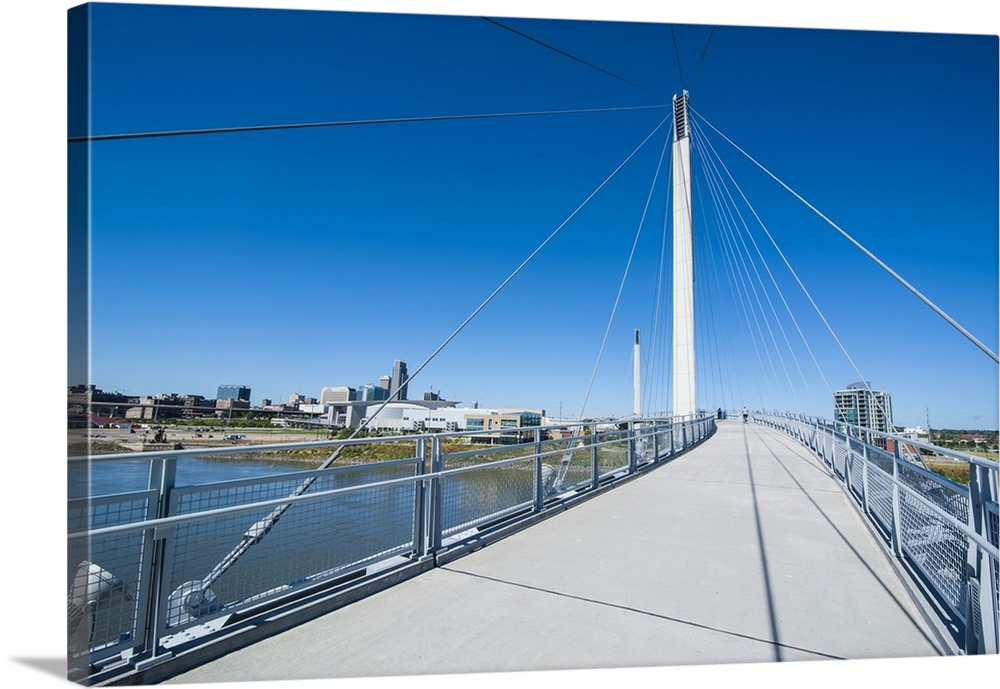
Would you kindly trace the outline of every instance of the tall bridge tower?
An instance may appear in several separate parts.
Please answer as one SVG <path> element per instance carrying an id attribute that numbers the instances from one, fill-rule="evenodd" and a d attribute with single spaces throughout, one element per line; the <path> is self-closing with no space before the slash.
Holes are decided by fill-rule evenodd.
<path id="1" fill-rule="evenodd" d="M 674 139 L 672 151 L 673 203 L 673 304 L 672 413 L 678 417 L 696 413 L 695 359 L 694 340 L 694 291 L 690 160 L 689 95 L 686 90 L 673 98 L 674 120 Z"/>

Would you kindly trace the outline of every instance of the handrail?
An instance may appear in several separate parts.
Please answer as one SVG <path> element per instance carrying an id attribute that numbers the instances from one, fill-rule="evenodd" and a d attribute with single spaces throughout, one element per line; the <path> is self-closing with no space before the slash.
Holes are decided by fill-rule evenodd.
<path id="1" fill-rule="evenodd" d="M 417 434 L 294 443 L 130 453 L 70 459 L 71 464 L 143 460 L 151 466 L 148 486 L 136 491 L 71 499 L 70 506 L 75 514 L 67 538 L 73 563 L 81 562 L 70 584 L 71 636 L 83 645 L 71 647 L 71 663 L 84 663 L 83 672 L 92 678 L 150 666 L 170 658 L 177 638 L 188 646 L 208 643 L 221 633 L 222 620 L 235 613 L 251 615 L 295 592 L 336 583 L 355 570 L 366 583 L 391 560 L 423 566 L 469 539 L 499 538 L 516 523 L 526 524 L 549 510 L 566 508 L 581 499 L 646 471 L 709 438 L 715 429 L 715 415 L 707 413 L 682 420 L 659 417 L 601 420 L 508 430 L 534 439 L 529 442 L 476 448 L 451 454 L 442 453 L 442 440 L 459 436 L 478 438 L 494 436 L 509 429 Z M 176 463 L 184 458 L 399 442 L 414 444 L 412 457 L 333 468 L 326 467 L 181 488 L 175 487 Z M 333 550 L 317 571 L 294 566 L 275 585 L 273 576 L 261 569 L 272 555 L 263 555 L 238 571 L 217 565 L 205 579 L 198 563 L 225 553 L 247 512 L 287 508 L 300 516 L 280 535 L 272 535 L 272 553 L 291 547 L 299 531 L 347 529 L 351 552 Z M 330 484 L 289 495 L 283 484 L 322 480 L 377 470 L 398 471 L 413 466 L 413 474 L 346 485 Z M 441 499 L 459 489 L 476 491 L 477 471 L 481 477 L 508 482 L 515 492 L 472 493 L 474 512 L 457 511 Z M 355 512 L 350 505 L 382 505 L 350 496 L 391 489 L 392 504 L 386 506 L 388 542 L 367 525 L 370 507 Z M 567 453 L 562 440 L 585 440 L 572 464 L 590 476 L 568 487 L 551 483 L 558 469 L 551 464 Z M 583 437 L 542 439 L 547 430 L 592 427 L 595 431 Z M 109 522 L 87 529 L 97 514 L 120 513 L 125 523 Z M 260 537 L 260 520 L 240 530 L 244 542 Z M 444 461 L 465 459 L 477 455 L 488 460 L 446 469 Z M 226 601 L 211 588 L 224 573 Z M 496 460 L 490 456 L 511 449 L 525 453 Z M 637 440 L 643 440 L 642 461 L 637 461 Z M 173 562 L 192 562 L 185 570 L 176 570 Z M 613 422 L 618 428 L 597 431 L 598 426 Z M 520 465 L 526 470 L 495 471 Z M 184 513 L 172 513 L 184 500 Z M 258 580 L 272 582 L 258 590 Z M 117 573 L 133 579 L 122 582 Z M 359 541 L 359 533 L 372 533 Z"/>
<path id="2" fill-rule="evenodd" d="M 833 421 L 821 417 L 766 411 L 754 413 L 762 415 L 768 415 L 813 424 L 818 424 L 827 428 L 848 428 L 859 433 L 869 434 L 908 444 L 925 449 L 989 469 L 996 470 L 1000 467 L 1000 462 L 952 449 L 942 447 L 896 434 L 884 432 L 842 421 Z"/>
<path id="3" fill-rule="evenodd" d="M 948 609 L 965 628 L 964 649 L 966 653 L 997 653 L 999 638 L 997 600 L 1000 587 L 997 580 L 1000 551 L 995 515 L 998 509 L 998 462 L 850 424 L 811 417 L 757 412 L 753 420 L 781 430 L 815 453 L 828 467 L 850 496 L 864 518 L 887 530 L 893 556 L 906 559 L 912 569 L 917 571 L 934 596 Z M 898 450 L 904 444 L 910 444 L 950 456 L 968 464 L 970 483 L 967 487 L 939 476 L 903 457 Z M 901 478 L 899 473 L 904 469 L 919 474 L 923 480 L 964 499 L 967 520 L 960 519 Z M 873 471 L 893 494 L 887 516 L 876 518 L 871 503 L 874 498 Z M 943 576 L 940 570 L 925 568 L 921 549 L 929 546 L 950 554 L 953 569 Z M 937 534 L 928 536 L 910 506 L 910 527 L 905 522 L 902 496 L 934 516 Z M 862 438 L 867 434 L 896 441 L 894 453 L 868 443 Z M 892 460 L 892 473 L 885 471 L 869 458 L 875 452 Z M 841 451 L 816 442 L 819 434 L 835 443 L 844 443 Z M 853 477 L 852 456 L 862 462 L 862 480 Z M 966 545 L 953 541 L 960 534 Z M 860 457 L 854 446 L 855 442 L 862 448 Z M 815 431 L 813 435 L 805 434 L 804 429 Z"/>

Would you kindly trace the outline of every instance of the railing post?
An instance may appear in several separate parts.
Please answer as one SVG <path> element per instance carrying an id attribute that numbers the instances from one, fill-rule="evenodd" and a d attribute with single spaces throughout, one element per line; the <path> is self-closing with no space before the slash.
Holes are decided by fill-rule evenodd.
<path id="1" fill-rule="evenodd" d="M 653 461 L 658 462 L 660 458 L 659 445 L 659 428 L 658 423 L 655 418 L 653 421 Z"/>
<path id="2" fill-rule="evenodd" d="M 822 452 L 821 457 L 825 466 L 831 464 L 828 460 L 828 446 L 827 442 L 828 434 L 824 428 L 821 439 L 822 446 Z"/>
<path id="3" fill-rule="evenodd" d="M 636 423 L 633 421 L 628 421 L 628 428 L 629 437 L 628 446 L 628 471 L 629 475 L 635 474 L 637 469 L 637 452 Z"/>
<path id="4" fill-rule="evenodd" d="M 443 460 L 440 449 L 440 439 L 436 436 L 431 437 L 431 471 L 433 475 L 430 482 L 430 490 L 428 528 L 428 538 L 429 552 L 436 552 L 441 549 L 442 542 L 443 520 L 443 493 L 442 480 L 437 474 L 443 471 Z"/>
<path id="5" fill-rule="evenodd" d="M 844 467 L 844 477 L 843 481 L 849 495 L 851 491 L 851 462 L 854 452 L 850 438 L 847 438 Z"/>
<path id="6" fill-rule="evenodd" d="M 597 423 L 595 422 L 592 427 L 592 436 L 591 455 L 592 487 L 595 489 L 599 487 L 599 468 L 598 445 L 598 441 L 599 437 Z"/>
<path id="7" fill-rule="evenodd" d="M 898 443 L 894 443 L 892 497 L 892 514 L 891 545 L 894 556 L 902 558 L 901 512 L 901 505 L 899 485 L 899 464 L 900 460 Z"/>
<path id="8" fill-rule="evenodd" d="M 998 625 L 996 603 L 994 596 L 997 589 L 996 571 L 992 566 L 989 555 L 969 538 L 965 571 L 966 585 L 966 636 L 965 649 L 967 654 L 998 654 Z M 988 504 L 996 505 L 998 498 L 996 476 L 986 467 L 969 463 L 969 478 L 968 525 L 978 534 L 990 542 Z M 977 629 L 973 621 L 978 617 L 980 623 Z"/>
<path id="9" fill-rule="evenodd" d="M 868 456 L 868 445 L 863 446 L 862 471 L 862 507 L 865 515 L 870 515 L 869 496 L 869 471 L 868 467 L 869 463 Z"/>
<path id="10" fill-rule="evenodd" d="M 416 490 L 414 509 L 414 538 L 416 546 L 416 554 L 418 558 L 425 558 L 429 552 L 427 527 L 429 521 L 426 514 L 428 501 L 428 495 L 430 491 L 427 478 L 415 482 Z M 416 441 L 416 452 L 418 473 L 425 477 L 430 472 L 427 463 L 427 440 L 422 438 Z"/>
<path id="11" fill-rule="evenodd" d="M 148 559 L 151 571 L 141 578 L 145 583 L 144 589 L 138 596 L 136 631 L 143 635 L 140 648 L 136 649 L 137 659 L 147 660 L 158 655 L 160 640 L 166 629 L 166 610 L 161 609 L 161 603 L 167 601 L 166 580 L 164 565 L 174 533 L 173 528 L 145 530 L 145 537 L 152 556 Z M 158 493 L 157 504 L 154 511 L 156 519 L 167 517 L 170 512 L 170 495 L 176 483 L 176 459 L 172 457 L 151 460 L 148 487 Z"/>
<path id="12" fill-rule="evenodd" d="M 541 447 L 541 428 L 536 428 L 534 432 L 534 443 L 535 459 L 534 463 L 535 477 L 535 511 L 540 513 L 543 510 L 545 493 L 542 468 Z"/>

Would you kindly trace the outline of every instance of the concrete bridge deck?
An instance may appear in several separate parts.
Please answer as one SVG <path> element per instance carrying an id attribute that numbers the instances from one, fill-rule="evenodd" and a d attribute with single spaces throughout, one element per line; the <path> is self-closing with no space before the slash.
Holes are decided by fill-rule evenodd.
<path id="1" fill-rule="evenodd" d="M 772 430 L 730 419 L 707 442 L 650 473 L 511 536 L 394 587 L 170 679 L 167 683 L 335 678 L 694 665 L 785 661 L 922 657 L 954 654 L 954 642 L 923 611 L 884 548 L 876 541 L 826 467 L 791 439 Z"/>

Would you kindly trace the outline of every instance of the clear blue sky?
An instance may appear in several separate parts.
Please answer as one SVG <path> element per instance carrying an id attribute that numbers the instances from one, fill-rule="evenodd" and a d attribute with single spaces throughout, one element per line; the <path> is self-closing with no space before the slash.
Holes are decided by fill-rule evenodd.
<path id="1" fill-rule="evenodd" d="M 93 10 L 93 134 L 100 134 L 386 118 L 661 105 L 687 87 L 695 110 L 997 351 L 997 37 L 690 25 L 503 19 L 506 25 L 604 70 L 613 76 L 475 17 L 96 5 Z M 222 382 L 250 385 L 254 401 L 377 381 L 399 357 L 413 370 L 539 245 L 658 124 L 665 108 L 616 112 L 376 125 L 98 142 L 93 145 L 92 346 L 93 383 L 132 394 L 191 393 L 212 397 Z M 667 129 L 663 129 L 410 385 L 411 398 L 433 388 L 447 398 L 489 406 L 545 407 L 550 413 L 579 414 Z M 717 137 L 713 141 L 865 378 L 893 395 L 896 423 L 997 428 L 997 365 Z M 700 405 L 792 409 L 830 416 L 830 394 L 789 321 L 784 323 L 806 381 L 786 355 L 791 380 L 759 356 L 720 271 L 714 229 L 696 224 Z M 587 407 L 588 415 L 631 412 L 631 333 L 645 332 L 650 405 L 667 408 L 669 380 L 654 372 L 652 325 L 663 206 L 663 190 L 656 192 Z M 859 378 L 777 257 L 769 261 L 830 386 L 836 390 Z"/>

